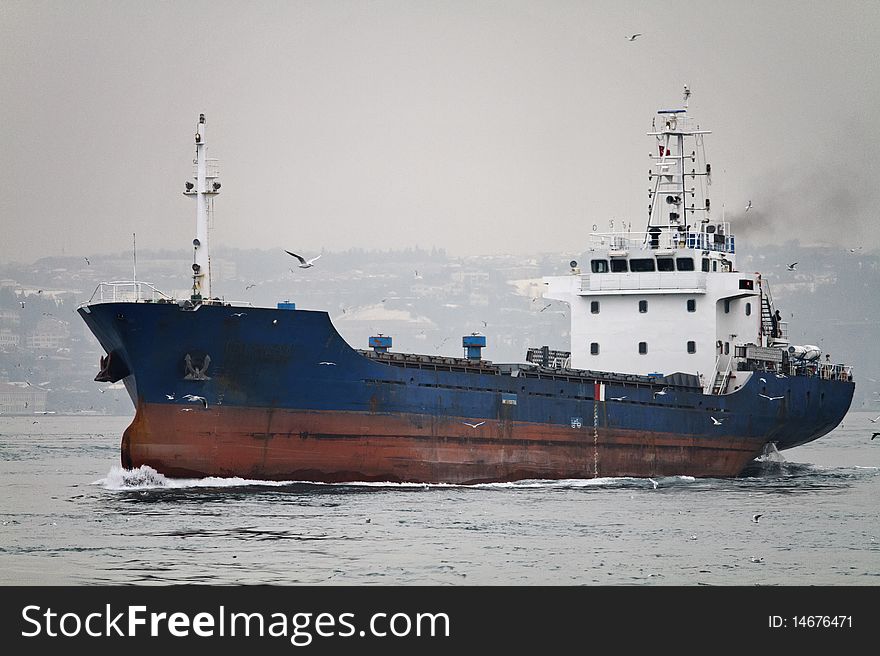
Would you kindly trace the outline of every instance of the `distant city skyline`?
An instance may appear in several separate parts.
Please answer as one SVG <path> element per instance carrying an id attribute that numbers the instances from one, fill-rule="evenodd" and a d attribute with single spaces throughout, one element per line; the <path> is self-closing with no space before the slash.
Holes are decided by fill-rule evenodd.
<path id="1" fill-rule="evenodd" d="M 688 109 L 710 131 L 705 147 L 714 172 L 710 196 L 715 212 L 752 243 L 824 243 L 873 251 L 880 247 L 879 129 L 873 117 L 880 97 L 875 38 L 880 29 L 880 2 L 854 1 L 830 5 L 790 1 L 747 3 L 515 1 L 240 2 L 136 3 L 5 1 L 0 9 L 2 106 L 0 173 L 0 259 L 28 263 L 47 256 L 127 252 L 135 232 L 139 249 L 183 250 L 193 238 L 195 208 L 181 192 L 192 174 L 193 134 L 200 112 L 206 114 L 208 156 L 219 159 L 222 189 L 216 203 L 212 248 L 287 249 L 310 257 L 324 249 L 443 248 L 453 255 L 583 250 L 589 231 L 625 221 L 640 229 L 645 223 L 650 122 L 657 109 L 680 104 L 685 83 L 692 90 Z"/>

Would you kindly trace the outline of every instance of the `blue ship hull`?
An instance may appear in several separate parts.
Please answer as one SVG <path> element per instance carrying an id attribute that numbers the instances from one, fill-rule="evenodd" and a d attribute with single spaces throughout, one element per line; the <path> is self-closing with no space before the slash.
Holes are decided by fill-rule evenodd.
<path id="1" fill-rule="evenodd" d="M 121 459 L 125 467 L 148 465 L 171 476 L 240 476 L 282 480 L 373 480 L 469 483 L 537 478 L 579 478 L 599 476 L 736 476 L 770 443 L 783 450 L 817 439 L 837 426 L 850 407 L 855 384 L 848 380 L 831 380 L 808 375 L 778 377 L 770 373 L 753 375 L 734 393 L 710 396 L 686 380 L 567 370 L 511 370 L 485 361 L 356 351 L 343 340 L 325 312 L 279 309 L 141 302 L 91 304 L 78 310 L 107 353 L 97 380 L 124 380 L 137 412 L 123 437 Z"/>

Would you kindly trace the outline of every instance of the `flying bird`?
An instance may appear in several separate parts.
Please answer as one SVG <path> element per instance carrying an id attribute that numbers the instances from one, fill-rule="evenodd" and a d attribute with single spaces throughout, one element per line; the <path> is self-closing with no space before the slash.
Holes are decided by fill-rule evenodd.
<path id="1" fill-rule="evenodd" d="M 874 432 L 872 435 L 871 440 L 872 440 L 878 436 L 880 436 L 880 432 Z"/>
<path id="2" fill-rule="evenodd" d="M 660 390 L 653 393 L 653 396 L 656 398 L 658 396 L 667 394 L 666 393 L 666 388 L 664 388 Z"/>
<path id="3" fill-rule="evenodd" d="M 200 401 L 203 405 L 206 410 L 208 406 L 207 400 L 203 397 L 190 394 L 186 394 L 183 398 L 185 398 L 192 402 Z"/>
<path id="4" fill-rule="evenodd" d="M 239 317 L 246 316 L 247 313 L 243 312 L 238 312 L 240 313 L 233 313 L 231 316 Z"/>
<path id="5" fill-rule="evenodd" d="M 625 38 L 629 40 L 629 41 L 633 41 L 637 39 L 638 37 L 642 36 L 642 33 L 636 33 L 634 34 L 625 36 Z"/>
<path id="6" fill-rule="evenodd" d="M 322 361 L 317 364 L 322 365 L 336 365 L 336 363 L 335 362 L 327 361 Z"/>
<path id="7" fill-rule="evenodd" d="M 474 424 L 467 422 L 461 422 L 464 424 L 474 429 L 484 424 L 485 422 L 486 421 L 482 421 L 475 424 Z"/>
<path id="8" fill-rule="evenodd" d="M 619 397 L 610 397 L 610 400 L 617 401 L 621 401 L 626 398 L 628 397 L 626 396 L 623 396 Z"/>
<path id="9" fill-rule="evenodd" d="M 166 398 L 170 400 L 172 400 L 176 397 L 172 394 L 166 394 Z"/>
<path id="10" fill-rule="evenodd" d="M 749 200 L 745 209 L 745 212 L 747 212 L 751 209 L 752 205 L 752 201 L 750 200 Z"/>
<path id="11" fill-rule="evenodd" d="M 764 515 L 759 513 L 760 514 L 754 514 L 752 518 L 752 520 L 754 523 L 758 523 L 760 517 L 761 517 Z"/>
<path id="12" fill-rule="evenodd" d="M 796 266 L 798 263 L 799 262 L 795 262 L 788 265 L 787 266 L 787 270 L 791 271 L 795 271 L 796 270 Z"/>
<path id="13" fill-rule="evenodd" d="M 297 259 L 300 263 L 298 266 L 301 268 L 309 268 L 313 266 L 315 261 L 321 257 L 320 253 L 318 256 L 307 260 L 301 256 L 289 251 L 285 250 L 285 252 Z"/>
<path id="14" fill-rule="evenodd" d="M 772 401 L 777 400 L 784 398 L 784 396 L 770 396 L 760 393 L 759 392 L 759 396 L 760 396 L 767 399 Z"/>
<path id="15" fill-rule="evenodd" d="M 245 290 L 249 290 L 249 289 L 254 287 L 257 285 L 254 283 L 250 284 L 248 284 L 245 288 Z"/>
<path id="16" fill-rule="evenodd" d="M 877 417 L 872 419 L 870 417 L 869 420 L 872 423 L 876 423 L 879 419 L 880 421 L 880 416 Z"/>
<path id="17" fill-rule="evenodd" d="M 544 306 L 539 312 L 542 312 L 552 306 L 550 305 L 552 304 L 548 304 Z"/>
<path id="18" fill-rule="evenodd" d="M 85 262 L 86 260 L 87 265 L 90 265 L 90 261 L 88 257 L 84 257 Z"/>
<path id="19" fill-rule="evenodd" d="M 758 379 L 760 380 L 760 381 L 764 383 L 766 383 L 767 382 L 765 378 L 762 377 Z"/>
<path id="20" fill-rule="evenodd" d="M 714 425 L 720 425 L 723 423 L 723 419 L 721 420 L 719 420 L 715 418 L 710 416 L 710 418 L 712 421 Z"/>

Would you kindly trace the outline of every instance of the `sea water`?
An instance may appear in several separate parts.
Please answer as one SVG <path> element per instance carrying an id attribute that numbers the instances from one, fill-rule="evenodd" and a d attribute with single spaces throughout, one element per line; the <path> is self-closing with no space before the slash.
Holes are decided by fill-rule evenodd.
<path id="1" fill-rule="evenodd" d="M 880 524 L 876 505 L 880 495 L 880 439 L 871 440 L 876 413 L 851 412 L 838 428 L 818 441 L 754 463 L 744 475 L 729 480 L 686 477 L 534 481 L 470 486 L 372 483 L 326 484 L 248 480 L 239 478 L 170 479 L 145 466 L 128 472 L 118 465 L 120 436 L 132 417 L 38 415 L 0 418 L 0 581 L 6 585 L 176 584 L 459 585 L 880 585 Z"/>

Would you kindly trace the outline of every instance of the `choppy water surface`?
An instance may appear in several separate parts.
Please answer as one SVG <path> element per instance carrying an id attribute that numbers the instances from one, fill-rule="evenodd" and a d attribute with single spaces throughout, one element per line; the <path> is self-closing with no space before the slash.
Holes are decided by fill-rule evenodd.
<path id="1" fill-rule="evenodd" d="M 345 584 L 538 585 L 880 585 L 880 439 L 871 440 L 876 413 L 852 412 L 835 431 L 814 443 L 783 452 L 784 461 L 760 462 L 738 479 L 655 478 L 613 478 L 467 486 L 379 484 L 318 484 L 227 479 L 171 480 L 147 468 L 129 471 L 119 469 L 119 438 L 130 417 L 0 417 L 0 581 L 4 584 Z"/>

